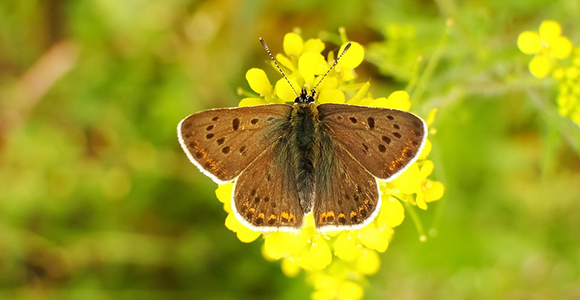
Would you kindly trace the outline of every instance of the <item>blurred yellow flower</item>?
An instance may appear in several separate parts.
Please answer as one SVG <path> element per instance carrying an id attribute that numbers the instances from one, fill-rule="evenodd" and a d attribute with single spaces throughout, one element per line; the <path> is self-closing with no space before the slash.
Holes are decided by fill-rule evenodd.
<path id="1" fill-rule="evenodd" d="M 556 101 L 558 107 L 558 111 L 561 116 L 568 116 L 574 122 L 580 126 L 580 48 L 574 46 L 572 42 L 566 37 L 562 35 L 562 29 L 559 23 L 548 20 L 542 22 L 538 32 L 528 31 L 522 32 L 519 36 L 517 41 L 518 47 L 523 53 L 535 55 L 529 63 L 529 69 L 532 75 L 538 78 L 545 78 L 550 74 L 555 79 L 559 81 L 559 92 Z M 426 195 L 430 196 L 437 196 L 440 188 L 438 185 L 432 185 Z M 559 60 L 570 58 L 571 63 L 565 64 Z"/>
<path id="2" fill-rule="evenodd" d="M 427 209 L 427 203 L 440 199 L 443 195 L 443 184 L 427 179 L 434 167 L 432 162 L 426 159 L 431 147 L 428 140 L 418 161 L 412 165 L 396 179 L 389 183 L 380 183 L 382 200 L 378 215 L 374 221 L 360 230 L 320 233 L 316 231 L 312 214 L 307 216 L 302 230 L 298 233 L 275 232 L 263 233 L 250 230 L 240 223 L 234 216 L 230 207 L 232 188 L 232 184 L 220 185 L 216 191 L 217 198 L 224 204 L 224 209 L 228 214 L 226 221 L 226 227 L 236 233 L 241 242 L 251 242 L 261 236 L 264 241 L 262 253 L 267 260 L 281 260 L 283 273 L 289 276 L 296 276 L 302 269 L 306 272 L 315 289 L 312 299 L 361 299 L 364 293 L 363 285 L 365 276 L 376 274 L 380 267 L 380 259 L 378 254 L 386 251 L 394 232 L 394 228 L 404 221 L 404 208 L 401 201 Z M 347 93 L 353 91 L 342 84 L 351 81 L 357 76 L 352 70 L 364 60 L 364 48 L 356 42 L 351 42 L 351 46 L 334 69 L 327 76 L 318 88 L 318 103 L 343 103 L 409 110 L 411 106 L 410 95 L 404 91 L 396 91 L 387 97 L 374 99 L 369 94 L 369 81 L 359 86 L 354 96 L 347 101 Z M 311 88 L 318 83 L 333 63 L 336 53 L 330 52 L 327 61 L 321 53 L 326 48 L 320 39 L 309 39 L 305 41 L 297 33 L 288 33 L 284 38 L 283 45 L 284 53 L 275 56 L 295 90 L 299 90 L 303 87 Z M 252 68 L 245 75 L 251 89 L 260 96 L 245 98 L 240 101 L 240 106 L 288 102 L 293 102 L 297 96 L 283 77 L 272 86 L 262 69 Z M 338 52 L 342 51 L 346 45 L 346 40 Z"/>
<path id="3" fill-rule="evenodd" d="M 529 69 L 532 75 L 540 79 L 547 77 L 553 68 L 553 63 L 554 59 L 564 59 L 570 56 L 572 48 L 572 42 L 566 37 L 561 35 L 562 30 L 560 24 L 554 21 L 548 20 L 540 24 L 539 32 L 529 31 L 524 31 L 518 36 L 517 43 L 519 50 L 526 54 L 534 55 L 529 64 Z"/>

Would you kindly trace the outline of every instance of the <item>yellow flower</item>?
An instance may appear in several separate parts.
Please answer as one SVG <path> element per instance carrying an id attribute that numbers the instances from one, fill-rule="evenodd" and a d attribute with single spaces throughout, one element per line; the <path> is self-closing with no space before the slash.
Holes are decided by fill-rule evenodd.
<path id="1" fill-rule="evenodd" d="M 534 55 L 528 66 L 532 75 L 540 79 L 547 77 L 554 67 L 554 59 L 564 59 L 570 56 L 572 48 L 572 44 L 568 38 L 561 35 L 562 32 L 560 24 L 554 21 L 548 20 L 540 24 L 539 32 L 529 31 L 524 31 L 518 36 L 517 43 L 518 48 L 525 54 Z"/>
<path id="2" fill-rule="evenodd" d="M 580 127 L 580 48 L 574 46 L 568 38 L 562 35 L 562 28 L 556 21 L 543 21 L 538 32 L 528 31 L 523 32 L 519 35 L 517 43 L 519 48 L 523 53 L 535 55 L 529 63 L 529 69 L 533 76 L 540 78 L 544 78 L 551 74 L 552 78 L 559 81 L 559 91 L 556 100 L 558 107 L 558 111 L 561 116 L 568 116 Z M 441 189 L 436 183 L 429 186 L 425 195 L 429 197 L 437 197 Z M 571 57 L 567 64 L 559 61 Z"/>
<path id="3" fill-rule="evenodd" d="M 560 67 L 554 71 L 554 78 L 559 81 L 559 92 L 556 100 L 558 107 L 559 114 L 562 116 L 567 116 L 580 127 L 580 47 L 576 47 L 572 56 L 572 64 L 567 67 Z"/>
<path id="4" fill-rule="evenodd" d="M 378 215 L 373 222 L 359 230 L 351 230 L 321 234 L 316 231 L 312 214 L 306 216 L 303 229 L 298 233 L 275 232 L 263 233 L 250 230 L 238 221 L 232 213 L 231 204 L 232 184 L 220 185 L 216 191 L 217 198 L 222 202 L 227 213 L 226 227 L 236 233 L 241 242 L 251 242 L 261 236 L 264 241 L 262 253 L 267 260 L 280 260 L 282 271 L 288 276 L 295 276 L 302 270 L 308 274 L 307 279 L 314 285 L 313 299 L 361 299 L 364 293 L 363 285 L 365 276 L 376 274 L 380 267 L 379 253 L 386 251 L 394 233 L 394 228 L 403 222 L 405 213 L 402 201 L 427 209 L 427 204 L 441 198 L 443 194 L 443 184 L 427 179 L 434 167 L 432 162 L 426 159 L 430 149 L 430 142 L 427 142 L 418 160 L 396 179 L 389 183 L 380 183 L 382 201 Z M 298 91 L 303 87 L 311 88 L 318 84 L 331 65 L 347 44 L 345 39 L 337 53 L 331 51 L 326 57 L 321 54 L 325 47 L 321 39 L 309 39 L 305 41 L 298 33 L 288 33 L 284 38 L 283 45 L 284 53 L 274 55 L 293 87 L 282 77 L 272 86 L 263 70 L 252 68 L 245 75 L 252 92 L 247 92 L 248 97 L 240 100 L 240 106 L 274 103 L 293 102 L 296 97 L 294 90 Z M 370 83 L 357 84 L 352 82 L 356 77 L 356 73 L 352 70 L 364 60 L 364 46 L 352 41 L 350 48 L 318 87 L 317 103 L 343 103 L 409 110 L 411 106 L 410 95 L 404 91 L 395 91 L 387 97 L 374 99 L 369 93 Z"/>

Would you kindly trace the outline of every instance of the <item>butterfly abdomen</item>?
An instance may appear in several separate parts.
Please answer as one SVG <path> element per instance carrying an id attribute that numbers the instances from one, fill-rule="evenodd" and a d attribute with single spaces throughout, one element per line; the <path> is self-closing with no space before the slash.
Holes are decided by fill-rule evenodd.
<path id="1" fill-rule="evenodd" d="M 316 109 L 313 104 L 303 104 L 294 106 L 292 117 L 293 132 L 292 137 L 296 142 L 295 149 L 292 150 L 296 165 L 297 170 L 296 175 L 296 181 L 300 204 L 305 214 L 311 213 L 314 202 L 314 168 L 318 142 L 317 139 L 317 122 L 315 121 Z"/>

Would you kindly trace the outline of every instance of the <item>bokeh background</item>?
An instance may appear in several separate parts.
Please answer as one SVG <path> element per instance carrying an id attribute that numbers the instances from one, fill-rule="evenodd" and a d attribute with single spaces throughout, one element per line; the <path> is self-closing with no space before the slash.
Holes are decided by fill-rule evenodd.
<path id="1" fill-rule="evenodd" d="M 267 68 L 272 82 L 278 79 L 258 41 L 261 35 L 275 53 L 281 52 L 283 35 L 300 27 L 303 37 L 321 37 L 330 50 L 338 49 L 338 28 L 343 26 L 349 38 L 366 46 L 366 60 L 358 69 L 359 81 L 371 80 L 373 96 L 385 96 L 416 79 L 412 110 L 425 117 L 430 108 L 438 107 L 433 144 L 434 178 L 447 186 L 444 198 L 418 214 L 430 237 L 422 243 L 410 217 L 398 228 L 388 251 L 381 255 L 382 271 L 370 278 L 365 299 L 580 299 L 580 127 L 558 115 L 555 100 L 557 87 L 554 81 L 534 79 L 526 69 L 530 57 L 519 52 L 515 44 L 520 31 L 536 30 L 543 19 L 557 20 L 573 43 L 580 44 L 580 3 L 576 0 L 459 1 L 447 0 L 348 1 L 314 0 L 271 1 L 111 0 L 4 0 L 0 2 L 0 299 L 308 299 L 311 289 L 303 277 L 285 278 L 278 263 L 263 260 L 260 241 L 244 245 L 223 225 L 226 214 L 214 194 L 216 185 L 191 165 L 177 143 L 176 125 L 184 116 L 203 109 L 238 105 L 238 87 L 248 90 L 244 72 L 252 67 Z"/>

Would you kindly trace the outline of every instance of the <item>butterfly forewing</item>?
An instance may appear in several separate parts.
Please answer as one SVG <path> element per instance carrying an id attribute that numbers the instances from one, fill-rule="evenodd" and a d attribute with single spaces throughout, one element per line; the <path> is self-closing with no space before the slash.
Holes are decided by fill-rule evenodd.
<path id="1" fill-rule="evenodd" d="M 329 138 L 322 137 L 321 150 L 315 175 L 316 181 L 316 193 L 317 197 L 314 207 L 314 215 L 316 227 L 321 231 L 352 229 L 361 228 L 373 220 L 377 213 L 380 202 L 380 197 L 377 180 L 364 168 L 338 143 Z"/>
<path id="2" fill-rule="evenodd" d="M 284 141 L 288 133 L 281 130 L 276 133 L 280 139 L 257 157 L 240 175 L 235 184 L 233 194 L 233 208 L 237 218 L 254 230 L 263 231 L 299 231 L 302 225 L 304 213 L 299 203 L 299 196 L 296 181 L 296 172 L 291 163 L 292 159 Z"/>
<path id="3" fill-rule="evenodd" d="M 425 142 L 426 136 L 426 125 L 420 118 L 408 112 L 392 109 L 378 108 L 338 104 L 322 104 L 318 106 L 319 119 L 327 130 L 334 141 L 339 143 L 351 155 L 369 172 L 376 177 L 385 180 L 392 180 L 416 160 Z"/>
<path id="4" fill-rule="evenodd" d="M 209 110 L 197 113 L 189 116 L 180 122 L 178 126 L 178 136 L 182 147 L 190 159 L 199 169 L 218 183 L 228 182 L 234 179 L 271 144 L 279 138 L 274 133 L 280 125 L 286 122 L 292 109 L 290 105 L 276 104 L 259 106 Z"/>

